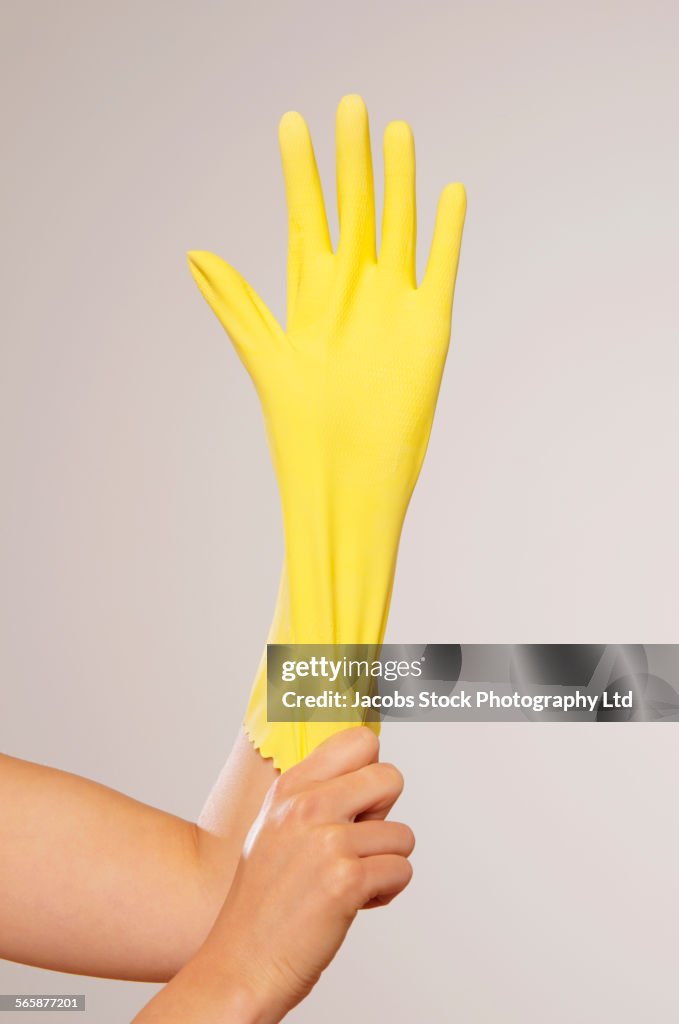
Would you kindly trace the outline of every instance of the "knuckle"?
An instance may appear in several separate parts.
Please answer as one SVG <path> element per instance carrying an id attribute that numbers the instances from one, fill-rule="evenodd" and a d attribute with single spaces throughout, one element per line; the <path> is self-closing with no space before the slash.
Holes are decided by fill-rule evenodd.
<path id="1" fill-rule="evenodd" d="M 340 825 L 333 824 L 322 827 L 319 831 L 318 836 L 318 841 L 321 853 L 331 859 L 337 858 L 341 853 L 344 847 L 343 838 L 343 831 Z"/>
<path id="2" fill-rule="evenodd" d="M 291 793 L 292 781 L 290 777 L 290 773 L 285 773 L 278 776 L 272 784 L 270 788 L 270 792 L 275 800 L 286 800 Z"/>
<path id="3" fill-rule="evenodd" d="M 327 874 L 326 888 L 330 898 L 341 903 L 355 903 L 360 887 L 362 871 L 358 862 L 347 858 L 339 858 L 334 860 Z"/>
<path id="4" fill-rule="evenodd" d="M 319 800 L 317 796 L 312 792 L 306 791 L 294 795 L 289 798 L 286 805 L 286 817 L 291 820 L 299 824 L 309 824 L 317 817 Z"/>

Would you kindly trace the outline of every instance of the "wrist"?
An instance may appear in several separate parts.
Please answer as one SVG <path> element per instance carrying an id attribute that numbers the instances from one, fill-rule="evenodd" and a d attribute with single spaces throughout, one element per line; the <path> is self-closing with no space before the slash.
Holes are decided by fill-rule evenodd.
<path id="1" fill-rule="evenodd" d="M 212 951 L 207 943 L 186 968 L 186 982 L 192 992 L 199 992 L 201 1000 L 219 1012 L 214 1018 L 221 1024 L 277 1024 L 283 1017 L 285 1011 L 281 1009 L 282 1002 L 277 993 L 270 992 L 264 984 L 250 976 L 250 972 L 240 968 L 239 957 L 230 955 L 227 949 L 223 948 Z"/>
<path id="2" fill-rule="evenodd" d="M 207 978 L 223 1012 L 220 1024 L 278 1024 L 305 994 L 294 990 L 280 968 L 257 953 L 252 954 L 248 949 L 248 941 L 246 935 L 243 942 L 235 940 L 234 926 L 220 914 L 210 935 L 196 958 L 200 963 L 200 973 Z"/>
<path id="3" fill-rule="evenodd" d="M 224 1024 L 276 1024 L 281 1018 L 271 1012 L 271 1008 L 262 997 L 239 981 L 231 979 L 223 990 L 222 1003 Z"/>

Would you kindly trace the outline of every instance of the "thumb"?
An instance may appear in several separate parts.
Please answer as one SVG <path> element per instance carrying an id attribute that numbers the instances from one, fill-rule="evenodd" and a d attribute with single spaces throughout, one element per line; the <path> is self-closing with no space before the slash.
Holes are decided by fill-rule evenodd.
<path id="1" fill-rule="evenodd" d="M 190 270 L 202 294 L 224 327 L 241 358 L 247 363 L 254 350 L 283 334 L 281 327 L 264 302 L 238 272 L 218 256 L 206 251 L 192 251 L 187 254 Z"/>

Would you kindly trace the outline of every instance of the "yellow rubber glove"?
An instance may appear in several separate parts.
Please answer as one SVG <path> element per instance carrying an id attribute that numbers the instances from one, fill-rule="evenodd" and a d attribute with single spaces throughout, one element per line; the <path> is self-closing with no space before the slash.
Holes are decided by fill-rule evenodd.
<path id="1" fill-rule="evenodd" d="M 379 259 L 376 254 L 373 178 L 367 110 L 359 96 L 346 96 L 337 108 L 336 141 L 340 239 L 333 253 L 312 144 L 306 124 L 298 113 L 286 113 L 279 131 L 289 215 L 288 311 L 285 331 L 244 278 L 220 258 L 207 252 L 189 253 L 190 268 L 201 291 L 227 331 L 259 394 L 281 499 L 285 539 L 285 564 L 269 643 L 381 643 L 384 636 L 403 521 L 426 451 L 449 342 L 453 295 L 466 205 L 463 185 L 448 185 L 440 198 L 432 248 L 423 282 L 417 287 L 415 267 L 415 158 L 412 131 L 403 121 L 389 124 L 384 136 L 385 200 Z M 266 676 L 263 658 L 246 713 L 245 726 L 254 745 L 284 771 L 343 724 L 266 722 Z"/>

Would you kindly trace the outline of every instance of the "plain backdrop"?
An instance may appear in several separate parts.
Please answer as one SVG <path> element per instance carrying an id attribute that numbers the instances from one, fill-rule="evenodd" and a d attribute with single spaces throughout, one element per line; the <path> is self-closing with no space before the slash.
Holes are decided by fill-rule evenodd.
<path id="1" fill-rule="evenodd" d="M 466 183 L 469 202 L 450 354 L 427 462 L 405 525 L 388 638 L 395 642 L 678 642 L 677 333 L 678 9 L 672 0 L 400 2 L 116 2 L 3 0 L 0 10 L 2 163 L 0 410 L 0 741 L 7 752 L 84 774 L 181 815 L 196 816 L 235 736 L 273 607 L 282 548 L 277 499 L 254 389 L 186 270 L 187 249 L 213 249 L 240 268 L 280 317 L 284 317 L 286 218 L 276 132 L 281 113 L 295 107 L 309 119 L 334 226 L 334 114 L 343 93 L 362 92 L 370 110 L 378 196 L 381 205 L 381 134 L 391 118 L 410 120 L 418 143 L 419 269 L 424 265 L 439 191 L 451 179 Z M 384 755 L 401 766 L 408 784 L 398 812 L 418 833 L 414 883 L 391 908 L 362 916 L 313 996 L 289 1018 L 304 1024 L 344 1021 L 663 1024 L 676 1018 L 679 729 L 671 726 L 448 725 L 385 728 Z M 154 986 L 80 979 L 2 963 L 0 992 L 87 992 L 88 1012 L 60 1019 L 111 1024 L 131 1019 Z"/>

